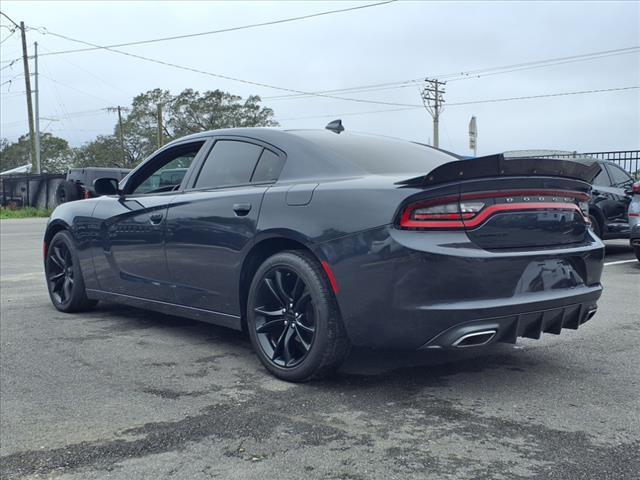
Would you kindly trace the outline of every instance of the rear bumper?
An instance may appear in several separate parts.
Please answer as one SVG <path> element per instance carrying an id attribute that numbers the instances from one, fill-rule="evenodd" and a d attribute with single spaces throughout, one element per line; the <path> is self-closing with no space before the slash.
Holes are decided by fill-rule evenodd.
<path id="1" fill-rule="evenodd" d="M 404 231 L 383 227 L 320 245 L 320 253 L 331 265 L 339 286 L 337 299 L 348 334 L 355 345 L 414 349 L 448 347 L 468 333 L 496 330 L 488 342 L 515 342 L 517 337 L 539 338 L 542 332 L 559 333 L 564 328 L 576 328 L 594 314 L 602 289 L 600 282 L 605 246 L 592 234 L 583 243 L 562 248 L 531 251 L 489 251 L 476 247 L 463 232 L 426 232 Z"/>

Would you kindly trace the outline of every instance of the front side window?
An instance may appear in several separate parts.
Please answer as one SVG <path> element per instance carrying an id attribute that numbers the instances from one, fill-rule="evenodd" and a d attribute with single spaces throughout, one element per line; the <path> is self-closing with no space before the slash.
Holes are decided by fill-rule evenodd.
<path id="1" fill-rule="evenodd" d="M 263 148 L 257 145 L 241 141 L 229 140 L 218 140 L 205 161 L 195 183 L 194 188 L 212 188 L 235 185 L 240 185 L 249 183 Z"/>
<path id="2" fill-rule="evenodd" d="M 167 192 L 177 190 L 180 186 L 187 172 L 198 152 L 205 142 L 196 142 L 196 143 L 178 146 L 161 153 L 136 172 L 128 188 L 131 194 L 150 194 Z"/>
<path id="3" fill-rule="evenodd" d="M 627 184 L 632 183 L 632 180 L 628 173 L 623 170 L 619 167 L 615 166 L 616 165 L 607 164 L 607 168 L 611 177 L 613 185 L 618 186 L 623 186 Z"/>

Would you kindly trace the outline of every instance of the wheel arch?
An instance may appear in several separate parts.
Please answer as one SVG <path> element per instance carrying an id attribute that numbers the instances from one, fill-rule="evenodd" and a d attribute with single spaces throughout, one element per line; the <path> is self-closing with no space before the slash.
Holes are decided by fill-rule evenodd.
<path id="1" fill-rule="evenodd" d="M 241 323 L 243 330 L 246 328 L 246 307 L 249 290 L 252 278 L 259 267 L 266 259 L 275 254 L 283 251 L 292 250 L 304 251 L 311 255 L 319 264 L 323 263 L 321 259 L 308 242 L 294 232 L 289 233 L 281 233 L 265 235 L 254 244 L 245 257 L 243 262 L 239 279 L 239 297 L 241 316 Z"/>
<path id="2" fill-rule="evenodd" d="M 65 230 L 69 231 L 72 235 L 70 226 L 63 220 L 59 219 L 53 219 L 49 224 L 46 229 L 44 238 L 45 250 L 55 235 L 59 232 Z"/>
<path id="3" fill-rule="evenodd" d="M 606 228 L 605 216 L 599 206 L 589 205 L 589 214 L 595 218 L 599 225 L 600 231 L 604 236 Z"/>

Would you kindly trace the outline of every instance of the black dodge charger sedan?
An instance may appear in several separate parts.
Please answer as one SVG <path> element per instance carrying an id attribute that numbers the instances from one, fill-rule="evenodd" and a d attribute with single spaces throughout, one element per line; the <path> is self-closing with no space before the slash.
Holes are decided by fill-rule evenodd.
<path id="1" fill-rule="evenodd" d="M 168 143 L 120 181 L 104 178 L 94 182 L 100 197 L 61 205 L 51 214 L 44 239 L 45 274 L 51 299 L 58 311 L 75 312 L 91 308 L 100 300 L 109 300 L 247 331 L 258 356 L 267 369 L 284 380 L 299 381 L 320 377 L 338 368 L 352 345 L 416 349 L 467 348 L 498 342 L 515 342 L 518 337 L 539 338 L 542 332 L 559 334 L 562 328 L 576 328 L 595 315 L 605 248 L 589 227 L 587 206 L 591 182 L 600 172 L 600 166 L 568 161 L 524 158 L 506 159 L 501 155 L 466 160 L 426 145 L 396 139 L 345 132 L 338 122 L 323 130 L 227 129 L 196 134 Z"/>

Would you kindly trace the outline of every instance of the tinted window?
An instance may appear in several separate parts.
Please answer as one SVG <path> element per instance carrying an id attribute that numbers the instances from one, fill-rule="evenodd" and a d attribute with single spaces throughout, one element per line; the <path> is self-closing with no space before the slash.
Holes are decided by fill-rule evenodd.
<path id="1" fill-rule="evenodd" d="M 600 172 L 593 181 L 593 185 L 596 186 L 601 186 L 607 187 L 611 186 L 610 180 L 608 175 L 605 169 L 603 164 L 600 164 L 600 165 L 602 169 Z"/>
<path id="2" fill-rule="evenodd" d="M 195 184 L 195 188 L 207 188 L 243 184 L 249 183 L 253 171 L 262 149 L 262 147 L 252 144 L 239 141 L 233 141 L 221 140 L 216 142 L 212 150 L 208 156 L 199 174 Z"/>
<path id="3" fill-rule="evenodd" d="M 632 181 L 631 177 L 625 171 L 618 167 L 614 165 L 606 164 L 613 184 L 617 186 L 623 185 Z"/>
<path id="4" fill-rule="evenodd" d="M 326 150 L 327 151 L 350 161 L 368 173 L 379 174 L 410 173 L 425 174 L 441 164 L 459 159 L 454 156 L 428 146 L 393 138 L 347 133 L 336 134 L 328 131 L 303 130 L 299 131 L 289 131 L 312 142 Z"/>
<path id="5" fill-rule="evenodd" d="M 178 146 L 161 153 L 137 171 L 128 186 L 129 192 L 136 194 L 148 194 L 165 192 L 175 190 L 180 186 L 185 175 L 194 159 L 204 142 L 196 142 L 196 143 Z"/>
<path id="6" fill-rule="evenodd" d="M 264 149 L 251 179 L 252 182 L 261 182 L 276 181 L 278 178 L 284 164 L 284 159 L 272 152 L 266 149 Z"/>

